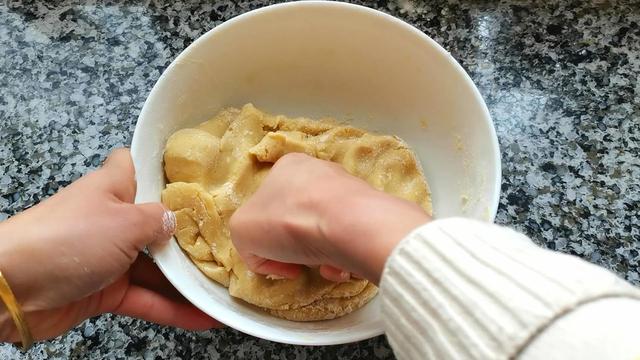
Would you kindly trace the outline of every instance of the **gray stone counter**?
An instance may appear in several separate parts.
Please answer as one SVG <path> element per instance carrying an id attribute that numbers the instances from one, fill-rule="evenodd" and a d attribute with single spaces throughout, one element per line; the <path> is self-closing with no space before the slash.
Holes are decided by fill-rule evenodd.
<path id="1" fill-rule="evenodd" d="M 640 4 L 636 1 L 502 1 L 491 4 L 483 1 L 452 1 L 424 6 L 422 1 L 379 1 L 364 3 L 394 15 L 418 27 L 449 50 L 468 72 L 481 90 L 495 122 L 502 152 L 504 177 L 497 221 L 525 232 L 542 246 L 577 255 L 606 267 L 639 285 L 640 238 L 639 208 L 640 184 Z M 37 202 L 97 166 L 112 148 L 129 144 L 139 111 L 149 91 L 165 67 L 194 39 L 229 18 L 271 2 L 267 1 L 156 1 L 116 2 L 10 1 L 0 4 L 0 221 Z M 0 359 L 110 359 L 133 358 L 156 359 L 245 358 L 330 359 L 386 359 L 394 357 L 383 337 L 348 345 L 316 348 L 279 345 L 247 336 L 230 329 L 196 333 L 162 327 L 123 317 L 107 315 L 88 321 L 53 341 L 38 344 L 24 356 L 11 345 L 0 346 Z"/>

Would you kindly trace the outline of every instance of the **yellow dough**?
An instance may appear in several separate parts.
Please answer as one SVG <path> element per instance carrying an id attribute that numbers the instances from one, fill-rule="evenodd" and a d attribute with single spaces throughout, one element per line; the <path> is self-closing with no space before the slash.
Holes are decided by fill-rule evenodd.
<path id="1" fill-rule="evenodd" d="M 379 190 L 415 202 L 431 214 L 431 204 L 428 186 L 413 153 L 402 140 L 393 136 L 373 134 L 357 128 L 343 125 L 331 119 L 316 120 L 269 115 L 248 104 L 241 109 L 229 108 L 196 127 L 177 131 L 167 141 L 164 156 L 164 168 L 168 183 L 162 194 L 162 202 L 176 213 L 177 221 L 176 237 L 179 244 L 203 274 L 228 288 L 230 295 L 262 308 L 272 315 L 295 321 L 309 321 L 330 319 L 345 315 L 359 308 L 376 295 L 377 288 L 363 279 L 340 284 L 328 281 L 321 277 L 316 269 L 308 268 L 295 280 L 273 279 L 251 272 L 241 260 L 231 241 L 228 223 L 231 216 L 257 189 L 274 162 L 287 153 L 300 152 L 319 158 L 340 163 L 350 173 L 363 179 Z"/>

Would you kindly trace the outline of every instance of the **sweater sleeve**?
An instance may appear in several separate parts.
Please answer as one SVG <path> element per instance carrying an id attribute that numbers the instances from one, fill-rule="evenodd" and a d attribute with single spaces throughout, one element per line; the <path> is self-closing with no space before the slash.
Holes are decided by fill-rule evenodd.
<path id="1" fill-rule="evenodd" d="M 558 321 L 574 311 L 593 302 L 606 299 L 640 299 L 640 291 L 612 273 L 575 257 L 542 249 L 534 244 L 525 236 L 509 229 L 472 220 L 452 218 L 434 221 L 415 230 L 398 245 L 387 261 L 380 285 L 383 318 L 388 339 L 398 359 L 510 359 L 520 357 L 526 349 Z M 536 359 L 530 350 L 525 358 Z"/>
<path id="2" fill-rule="evenodd" d="M 556 360 L 573 359 L 588 360 L 619 359 L 636 360 L 640 359 L 640 341 L 638 341 L 638 329 L 640 322 L 640 300 L 621 297 L 610 297 L 587 303 L 559 318 L 532 340 L 530 344 L 524 348 L 518 359 L 523 360 Z"/>

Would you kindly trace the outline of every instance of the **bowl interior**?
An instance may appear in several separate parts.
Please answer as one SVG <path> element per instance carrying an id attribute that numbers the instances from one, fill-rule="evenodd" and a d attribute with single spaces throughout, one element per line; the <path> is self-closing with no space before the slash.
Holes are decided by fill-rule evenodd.
<path id="1" fill-rule="evenodd" d="M 490 221 L 496 214 L 500 180 L 500 162 L 496 136 L 484 102 L 467 75 L 445 50 L 414 28 L 388 15 L 359 6 L 327 2 L 302 2 L 271 6 L 234 18 L 204 35 L 182 53 L 164 72 L 147 99 L 135 129 L 132 151 L 137 171 L 138 189 L 137 202 L 158 201 L 165 184 L 162 166 L 162 153 L 167 137 L 178 129 L 198 124 L 226 106 L 241 106 L 249 101 L 267 112 L 313 117 L 331 116 L 366 129 L 401 136 L 413 149 L 419 158 L 432 191 L 435 217 L 464 216 Z M 199 308 L 236 329 L 265 339 L 294 344 L 324 345 L 356 341 L 383 333 L 377 300 L 350 315 L 331 321 L 300 323 L 277 319 L 230 297 L 226 289 L 203 276 L 173 241 L 163 246 L 155 246 L 151 250 L 157 263 L 174 286 Z"/>

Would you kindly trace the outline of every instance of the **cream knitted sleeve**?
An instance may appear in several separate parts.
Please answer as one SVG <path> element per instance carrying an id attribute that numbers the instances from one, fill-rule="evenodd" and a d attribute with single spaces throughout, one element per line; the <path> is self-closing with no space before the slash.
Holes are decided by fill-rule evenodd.
<path id="1" fill-rule="evenodd" d="M 536 339 L 564 316 L 587 304 L 605 299 L 631 299 L 638 305 L 639 291 L 610 272 L 575 257 L 546 250 L 536 246 L 525 236 L 509 229 L 471 220 L 451 218 L 432 222 L 415 230 L 398 245 L 388 260 L 381 281 L 382 310 L 388 339 L 398 359 L 510 359 L 520 357 Z M 526 359 L 535 359 L 536 355 L 527 350 Z M 553 338 L 542 345 L 562 343 Z M 581 316 L 578 323 L 584 322 L 585 316 Z"/>

